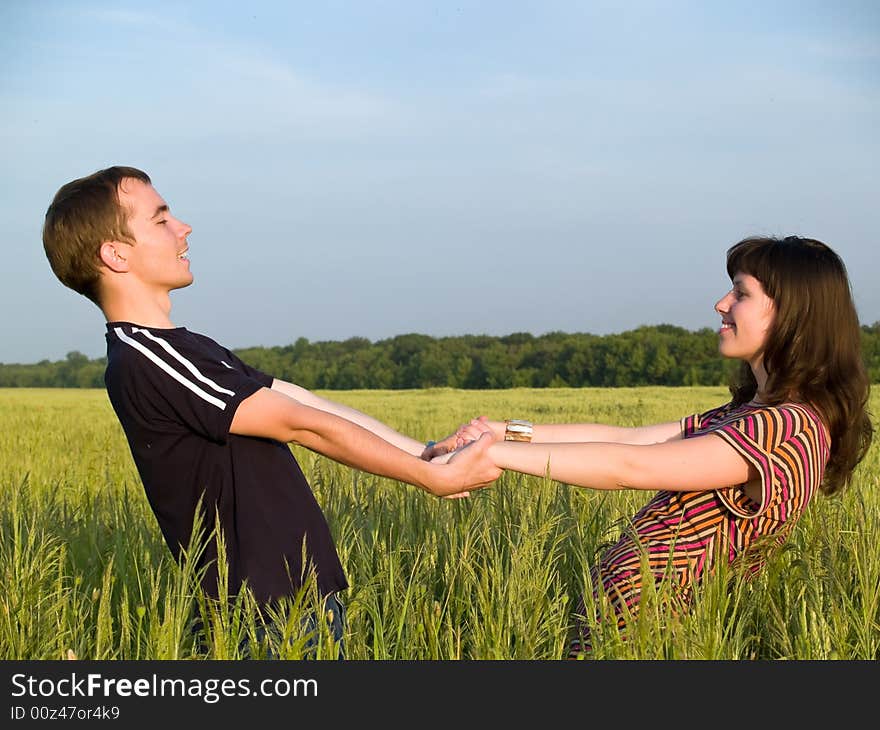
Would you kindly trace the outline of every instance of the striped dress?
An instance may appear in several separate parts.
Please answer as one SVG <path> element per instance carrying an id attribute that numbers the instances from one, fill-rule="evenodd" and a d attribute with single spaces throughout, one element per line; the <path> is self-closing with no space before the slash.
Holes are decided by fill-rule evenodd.
<path id="1" fill-rule="evenodd" d="M 605 552 L 591 574 L 594 587 L 601 585 L 615 611 L 619 629 L 624 627 L 628 615 L 637 616 L 642 586 L 642 561 L 648 566 L 656 581 L 669 580 L 682 606 L 689 603 L 694 585 L 711 569 L 716 556 L 726 556 L 728 563 L 748 558 L 747 570 L 753 574 L 764 563 L 763 550 L 751 550 L 760 542 L 783 543 L 821 484 L 830 449 L 825 428 L 815 412 L 804 404 L 786 403 L 775 407 L 744 404 L 735 408 L 729 403 L 706 412 L 685 417 L 681 422 L 683 439 L 712 433 L 722 438 L 756 468 L 760 476 L 761 498 L 757 503 L 748 497 L 742 485 L 706 491 L 660 491 L 635 515 L 617 542 Z M 578 638 L 570 644 L 570 657 L 590 649 L 587 628 L 581 625 Z M 577 613 L 585 616 L 585 605 L 582 600 Z"/>

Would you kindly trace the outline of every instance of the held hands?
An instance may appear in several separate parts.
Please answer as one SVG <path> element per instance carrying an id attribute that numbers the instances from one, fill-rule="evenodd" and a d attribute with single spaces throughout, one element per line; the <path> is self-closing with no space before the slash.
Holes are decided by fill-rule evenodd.
<path id="1" fill-rule="evenodd" d="M 495 435 L 488 423 L 488 418 L 483 415 L 462 425 L 452 434 L 440 441 L 434 442 L 429 442 L 421 456 L 423 460 L 431 461 L 440 456 L 453 452 L 478 439 L 486 432 Z"/>
<path id="2" fill-rule="evenodd" d="M 485 416 L 481 416 L 471 420 L 469 423 L 461 425 L 455 434 L 456 440 L 456 448 L 460 448 L 473 441 L 480 439 L 486 433 L 492 434 L 492 440 L 496 440 L 495 434 L 488 424 L 488 418 Z"/>
<path id="3" fill-rule="evenodd" d="M 468 496 L 469 491 L 486 487 L 496 480 L 502 472 L 490 457 L 488 451 L 494 441 L 493 435 L 484 433 L 481 437 L 471 441 L 457 450 L 446 452 L 430 460 L 436 467 L 438 477 L 430 491 L 435 495 L 454 498 Z"/>

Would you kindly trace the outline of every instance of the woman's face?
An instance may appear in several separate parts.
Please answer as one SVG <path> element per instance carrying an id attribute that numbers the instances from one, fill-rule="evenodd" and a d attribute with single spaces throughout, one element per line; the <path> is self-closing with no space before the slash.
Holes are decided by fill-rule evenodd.
<path id="1" fill-rule="evenodd" d="M 764 349 L 769 331 L 775 317 L 775 305 L 772 299 L 765 293 L 761 284 L 756 278 L 748 274 L 739 272 L 734 276 L 732 289 L 715 304 L 715 311 L 721 315 L 722 321 L 719 331 L 719 352 L 725 357 L 741 359 L 752 365 L 753 369 L 762 362 Z"/>

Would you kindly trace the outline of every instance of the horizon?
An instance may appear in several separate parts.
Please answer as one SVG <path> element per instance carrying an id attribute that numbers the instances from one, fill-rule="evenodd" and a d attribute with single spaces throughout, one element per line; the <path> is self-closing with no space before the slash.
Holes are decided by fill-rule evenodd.
<path id="1" fill-rule="evenodd" d="M 315 339 L 305 338 L 309 345 L 340 344 L 355 339 L 367 340 L 371 346 L 405 336 L 425 336 L 437 340 L 474 337 L 475 338 L 486 337 L 498 340 L 518 335 L 527 335 L 537 340 L 551 335 L 605 337 L 613 337 L 644 329 L 651 329 L 669 327 L 686 330 L 690 334 L 697 334 L 706 329 L 717 335 L 717 329 L 710 326 L 691 328 L 666 322 L 651 324 L 643 324 L 624 330 L 614 332 L 600 333 L 581 331 L 552 330 L 538 334 L 525 331 L 515 331 L 499 334 L 478 333 L 480 332 L 439 335 L 432 335 L 422 332 L 404 332 L 382 338 L 372 339 L 355 335 L 342 339 Z M 90 361 L 105 359 L 107 354 L 91 355 L 75 348 L 56 359 L 45 358 L 37 362 L 0 361 L 0 366 L 22 366 L 39 365 L 46 362 L 53 363 L 63 361 L 71 355 L 83 355 Z M 294 346 L 299 338 L 290 342 L 274 344 L 245 345 L 229 348 L 234 351 L 282 348 Z M 880 320 L 870 323 L 860 322 L 860 327 L 880 327 Z"/>

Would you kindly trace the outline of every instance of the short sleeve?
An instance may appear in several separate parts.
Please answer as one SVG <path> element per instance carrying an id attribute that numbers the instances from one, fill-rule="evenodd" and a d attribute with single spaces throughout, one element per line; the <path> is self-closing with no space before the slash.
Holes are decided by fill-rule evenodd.
<path id="1" fill-rule="evenodd" d="M 251 378 L 260 382 L 266 387 L 270 387 L 274 381 L 274 377 L 249 365 L 242 360 L 230 350 L 223 348 L 230 359 L 230 364 L 235 365 Z"/>
<path id="2" fill-rule="evenodd" d="M 252 376 L 236 362 L 227 362 L 223 356 L 224 350 L 207 339 L 203 342 L 190 333 L 183 337 L 163 336 L 136 326 L 127 332 L 120 328 L 115 331 L 123 346 L 122 372 L 117 390 L 125 403 L 125 410 L 146 429 L 161 429 L 166 433 L 177 429 L 194 432 L 211 441 L 225 444 L 236 409 L 242 401 L 264 386 L 264 382 Z"/>
<path id="3" fill-rule="evenodd" d="M 688 438 L 694 435 L 698 431 L 710 424 L 724 413 L 728 409 L 728 405 L 720 406 L 698 414 L 693 414 L 683 417 L 680 422 L 682 434 L 683 438 Z"/>
<path id="4" fill-rule="evenodd" d="M 802 510 L 822 481 L 827 455 L 824 440 L 824 430 L 814 413 L 802 407 L 791 404 L 754 410 L 734 419 L 724 422 L 710 431 L 723 439 L 757 469 L 761 483 L 761 499 L 757 504 L 746 495 L 742 485 L 716 490 L 721 502 L 737 516 L 748 518 L 758 517 L 771 508 L 779 508 L 785 513 Z"/>

